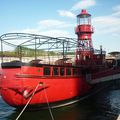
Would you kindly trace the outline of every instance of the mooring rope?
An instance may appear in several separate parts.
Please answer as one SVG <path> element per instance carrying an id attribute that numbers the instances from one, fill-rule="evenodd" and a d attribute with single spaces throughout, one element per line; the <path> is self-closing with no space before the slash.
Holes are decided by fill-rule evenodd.
<path id="1" fill-rule="evenodd" d="M 34 90 L 34 91 L 26 104 L 18 116 L 15 120 L 18 120 L 25 110 L 29 104 L 33 97 L 36 91 L 40 85 L 40 83 L 38 83 L 35 89 Z"/>
<path id="2" fill-rule="evenodd" d="M 117 120 L 120 120 L 120 113 L 117 118 Z"/>
<path id="3" fill-rule="evenodd" d="M 45 93 L 46 100 L 50 114 L 52 120 L 55 120 L 50 106 L 47 94 L 46 89 L 44 89 L 44 93 Z M 44 84 L 43 83 L 43 85 L 44 85 Z"/>

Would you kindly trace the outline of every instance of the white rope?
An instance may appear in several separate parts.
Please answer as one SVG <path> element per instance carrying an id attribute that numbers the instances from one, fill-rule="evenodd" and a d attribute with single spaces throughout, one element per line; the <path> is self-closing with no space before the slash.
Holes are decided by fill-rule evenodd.
<path id="1" fill-rule="evenodd" d="M 55 120 L 53 115 L 52 112 L 48 99 L 46 89 L 44 89 L 46 100 L 48 107 L 51 117 L 52 120 Z"/>
<path id="2" fill-rule="evenodd" d="M 34 91 L 31 96 L 30 98 L 22 110 L 18 116 L 15 120 L 18 120 L 25 110 L 27 106 L 28 106 L 34 95 L 39 86 L 39 83 L 34 90 Z"/>
<path id="3" fill-rule="evenodd" d="M 118 120 L 120 120 L 120 113 L 117 119 Z"/>

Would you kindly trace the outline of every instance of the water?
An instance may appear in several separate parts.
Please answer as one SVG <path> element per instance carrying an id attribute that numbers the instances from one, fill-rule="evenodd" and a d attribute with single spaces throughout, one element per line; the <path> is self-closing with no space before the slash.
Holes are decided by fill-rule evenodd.
<path id="1" fill-rule="evenodd" d="M 120 113 L 120 89 L 115 89 L 111 88 L 113 89 L 106 89 L 102 91 L 98 94 L 94 96 L 93 97 L 75 104 L 68 106 L 60 108 L 54 109 L 52 109 L 52 112 L 55 120 L 116 120 L 118 116 Z M 15 120 L 19 113 L 18 111 L 17 111 L 13 108 L 9 106 L 0 98 L 0 120 Z M 41 111 L 24 112 L 20 118 L 19 120 L 52 120 L 50 114 L 48 110 L 39 110 Z"/>

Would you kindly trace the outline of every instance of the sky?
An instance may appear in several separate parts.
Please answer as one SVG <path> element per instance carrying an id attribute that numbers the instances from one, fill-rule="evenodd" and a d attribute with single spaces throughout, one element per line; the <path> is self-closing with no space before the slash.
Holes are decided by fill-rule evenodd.
<path id="1" fill-rule="evenodd" d="M 76 38 L 75 32 L 75 28 L 77 24 L 76 21 L 76 15 L 78 15 L 81 11 L 81 9 L 86 9 L 92 16 L 92 25 L 94 29 L 94 33 L 92 36 L 93 43 L 94 47 L 95 48 L 99 49 L 100 45 L 103 45 L 103 49 L 107 51 L 107 53 L 113 51 L 120 51 L 120 0 L 1 0 L 0 3 L 0 26 L 1 30 L 0 31 L 0 35 L 13 32 L 32 33 L 42 35 L 57 37 L 71 37 Z"/>

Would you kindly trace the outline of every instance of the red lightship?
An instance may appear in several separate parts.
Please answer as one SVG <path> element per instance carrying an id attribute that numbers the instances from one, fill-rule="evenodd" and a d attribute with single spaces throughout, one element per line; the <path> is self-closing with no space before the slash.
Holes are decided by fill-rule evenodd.
<path id="1" fill-rule="evenodd" d="M 119 69 L 111 71 L 111 69 L 106 65 L 105 54 L 102 50 L 96 52 L 98 53 L 96 54 L 92 44 L 92 40 L 91 36 L 93 32 L 93 28 L 91 25 L 91 16 L 86 10 L 82 10 L 80 14 L 77 17 L 77 22 L 76 33 L 78 37 L 77 40 L 72 38 L 55 38 L 51 37 L 32 34 L 20 33 L 11 33 L 5 34 L 1 36 L 1 66 L 2 68 L 0 74 L 0 92 L 3 99 L 6 103 L 14 107 L 18 108 L 22 108 L 29 102 L 28 107 L 29 109 L 34 108 L 43 107 L 47 106 L 48 102 L 51 106 L 57 106 L 66 105 L 70 104 L 87 95 L 91 92 L 90 91 L 95 83 L 99 83 L 100 80 L 106 81 L 106 76 L 115 74 L 115 75 L 119 74 Z M 16 48 L 15 55 L 11 56 L 7 56 L 4 48 L 4 44 L 7 49 L 6 45 L 11 46 Z M 34 59 L 32 58 L 34 53 Z M 58 54 L 58 59 L 56 58 Z M 13 41 L 17 40 L 17 42 Z"/>

